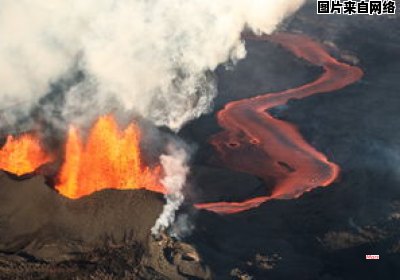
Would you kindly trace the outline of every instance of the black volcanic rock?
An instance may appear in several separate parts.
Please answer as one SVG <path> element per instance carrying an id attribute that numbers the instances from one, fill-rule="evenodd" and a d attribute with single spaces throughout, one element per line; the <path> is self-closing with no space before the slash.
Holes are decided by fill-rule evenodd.
<path id="1" fill-rule="evenodd" d="M 46 185 L 43 176 L 33 176 L 29 178 L 17 178 L 0 171 L 0 279 L 166 279 L 184 279 L 195 276 L 201 279 L 209 279 L 210 271 L 201 263 L 200 258 L 194 248 L 165 236 L 160 240 L 156 240 L 150 235 L 151 229 L 162 210 L 164 202 L 162 195 L 145 190 L 104 190 L 76 200 L 67 199 Z M 176 258 L 170 259 L 168 254 L 172 254 Z"/>
<path id="2" fill-rule="evenodd" d="M 55 260 L 68 259 L 68 254 L 74 252 L 85 251 L 85 246 L 97 246 L 109 242 L 119 244 L 133 241 L 146 242 L 151 228 L 162 210 L 163 204 L 162 196 L 145 190 L 125 191 L 108 190 L 95 193 L 77 200 L 69 200 L 47 186 L 43 177 L 37 176 L 22 180 L 14 180 L 4 173 L 0 173 L 0 216 L 1 222 L 0 233 L 1 237 L 0 250 L 13 252 L 22 250 L 40 258 Z"/>
<path id="3" fill-rule="evenodd" d="M 199 165 L 193 165 L 191 176 L 189 180 L 190 186 L 186 188 L 186 199 L 194 203 L 209 201 L 236 201 L 242 199 L 245 197 L 251 197 L 268 193 L 268 189 L 263 185 L 261 180 L 249 174 L 234 171 L 222 168 Z"/>

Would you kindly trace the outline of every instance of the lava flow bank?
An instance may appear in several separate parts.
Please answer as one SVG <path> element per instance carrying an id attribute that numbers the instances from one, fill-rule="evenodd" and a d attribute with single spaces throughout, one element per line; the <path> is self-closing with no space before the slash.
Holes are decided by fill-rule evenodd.
<path id="1" fill-rule="evenodd" d="M 211 137 L 210 142 L 218 152 L 223 164 L 232 169 L 248 173 L 262 178 L 267 182 L 274 182 L 274 186 L 270 195 L 261 196 L 238 202 L 221 202 L 196 204 L 197 208 L 225 214 L 235 213 L 254 208 L 271 199 L 289 199 L 296 198 L 308 191 L 320 186 L 329 186 L 337 177 L 340 170 L 339 166 L 329 161 L 326 156 L 307 143 L 293 124 L 272 117 L 268 110 L 278 106 L 285 105 L 290 99 L 301 99 L 319 93 L 326 93 L 340 89 L 357 81 L 364 75 L 360 68 L 340 62 L 328 54 L 322 45 L 303 35 L 280 33 L 269 36 L 250 38 L 257 40 L 267 40 L 278 44 L 295 54 L 299 58 L 303 59 L 314 65 L 323 67 L 324 72 L 317 80 L 299 87 L 280 92 L 264 94 L 256 97 L 232 102 L 226 105 L 224 109 L 218 112 L 217 116 L 219 125 L 225 130 Z"/>

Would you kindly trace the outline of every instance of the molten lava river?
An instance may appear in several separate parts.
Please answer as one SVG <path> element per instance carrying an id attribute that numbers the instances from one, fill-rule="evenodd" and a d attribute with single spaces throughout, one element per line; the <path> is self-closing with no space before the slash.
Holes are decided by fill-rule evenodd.
<path id="1" fill-rule="evenodd" d="M 252 38 L 256 40 L 268 40 L 276 43 L 294 53 L 298 57 L 323 68 L 324 72 L 317 80 L 299 87 L 279 92 L 266 94 L 251 98 L 229 103 L 217 114 L 218 122 L 224 130 L 209 140 L 218 153 L 224 165 L 232 169 L 249 173 L 275 183 L 271 194 L 253 198 L 239 202 L 215 202 L 196 204 L 196 208 L 227 214 L 241 212 L 258 206 L 262 203 L 272 199 L 295 199 L 305 192 L 317 187 L 330 185 L 338 177 L 339 167 L 307 143 L 293 124 L 273 118 L 268 112 L 269 109 L 286 104 L 291 99 L 301 99 L 314 94 L 335 91 L 359 80 L 363 74 L 360 68 L 339 62 L 327 53 L 322 45 L 303 35 L 279 33 L 275 35 Z M 84 141 L 78 129 L 72 126 L 68 131 L 63 159 L 55 188 L 63 195 L 69 198 L 78 198 L 106 188 L 121 189 L 134 189 L 143 188 L 165 194 L 165 189 L 159 182 L 162 167 L 158 166 L 152 168 L 145 166 L 140 150 L 140 129 L 134 123 L 121 130 L 113 116 L 109 115 L 98 118 Z M 39 138 L 32 134 L 23 134 L 18 137 L 8 136 L 4 145 L 0 150 L 0 169 L 18 175 L 32 173 L 45 163 L 54 161 L 54 157 L 45 152 L 40 143 Z"/>
<path id="2" fill-rule="evenodd" d="M 359 80 L 364 75 L 360 68 L 341 63 L 328 54 L 322 45 L 303 35 L 279 33 L 273 35 L 253 38 L 257 40 L 267 40 L 277 43 L 292 52 L 298 57 L 324 69 L 324 73 L 317 80 L 299 87 L 280 92 L 261 95 L 256 97 L 229 103 L 217 114 L 218 122 L 225 130 L 211 138 L 211 143 L 219 153 L 224 164 L 232 169 L 249 173 L 262 178 L 266 181 L 273 179 L 275 184 L 271 195 L 253 198 L 240 202 L 221 202 L 197 204 L 197 208 L 228 214 L 240 212 L 257 207 L 262 203 L 272 199 L 289 199 L 296 198 L 305 192 L 320 186 L 327 186 L 335 180 L 339 173 L 339 168 L 336 164 L 329 162 L 325 155 L 319 152 L 305 141 L 295 126 L 289 123 L 274 118 L 266 111 L 277 106 L 284 105 L 291 99 L 301 99 L 319 93 L 325 93 L 340 89 Z"/>

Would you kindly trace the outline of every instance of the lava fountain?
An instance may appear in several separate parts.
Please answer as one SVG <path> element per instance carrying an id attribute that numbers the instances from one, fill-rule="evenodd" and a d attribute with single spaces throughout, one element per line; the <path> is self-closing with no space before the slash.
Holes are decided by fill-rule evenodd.
<path id="1" fill-rule="evenodd" d="M 69 129 L 65 151 L 65 158 L 59 176 L 59 182 L 55 188 L 62 194 L 70 198 L 78 198 L 103 189 L 136 189 L 143 188 L 154 191 L 161 192 L 165 192 L 158 180 L 161 169 L 158 165 L 152 169 L 148 167 L 144 167 L 139 147 L 140 139 L 140 130 L 135 124 L 131 124 L 123 130 L 120 130 L 117 123 L 111 115 L 100 117 L 90 131 L 85 144 L 84 145 L 77 129 L 72 126 Z"/>
<path id="2" fill-rule="evenodd" d="M 17 137 L 10 135 L 8 136 L 4 145 L 0 150 L 0 170 L 4 170 L 10 173 L 14 174 L 18 176 L 31 173 L 44 164 L 52 160 L 52 157 L 45 152 L 41 146 L 40 142 L 38 137 L 33 134 L 27 134 L 23 134 Z"/>
<path id="3" fill-rule="evenodd" d="M 140 127 L 132 123 L 124 129 L 120 129 L 116 120 L 112 115 L 98 117 L 84 142 L 77 127 L 71 126 L 67 134 L 63 161 L 57 179 L 56 189 L 63 195 L 69 198 L 75 199 L 103 189 L 117 189 L 122 190 L 143 188 L 149 190 L 164 193 L 165 189 L 159 181 L 161 174 L 161 168 L 159 164 L 152 168 L 145 165 L 140 149 Z M 38 137 L 34 134 L 27 133 L 18 137 L 8 136 L 5 144 L 0 150 L 0 169 L 19 176 L 26 174 L 33 173 L 42 165 L 53 161 L 55 157 L 45 152 Z"/>
<path id="4" fill-rule="evenodd" d="M 232 169 L 252 174 L 270 182 L 272 179 L 275 183 L 271 195 L 261 196 L 238 202 L 221 202 L 196 204 L 197 208 L 204 209 L 225 214 L 235 213 L 254 208 L 271 199 L 288 199 L 297 198 L 305 192 L 320 186 L 327 186 L 335 180 L 339 173 L 339 168 L 336 164 L 329 162 L 326 156 L 318 151 L 305 141 L 295 126 L 287 122 L 273 118 L 266 110 L 285 104 L 291 99 L 301 99 L 319 93 L 326 93 L 340 89 L 355 82 L 361 78 L 363 74 L 361 69 L 338 61 L 327 53 L 322 45 L 303 35 L 279 33 L 269 36 L 251 37 L 256 40 L 267 40 L 279 44 L 299 57 L 317 66 L 323 66 L 324 72 L 317 80 L 299 87 L 280 92 L 265 94 L 252 98 L 232 102 L 226 105 L 224 109 L 218 112 L 217 116 L 219 125 L 225 130 L 211 138 L 210 142 L 218 152 L 223 164 Z"/>

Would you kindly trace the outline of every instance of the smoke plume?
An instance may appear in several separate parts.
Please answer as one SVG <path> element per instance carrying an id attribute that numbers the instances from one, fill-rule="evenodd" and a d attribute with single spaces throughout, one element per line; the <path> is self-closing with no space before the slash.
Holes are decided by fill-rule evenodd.
<path id="1" fill-rule="evenodd" d="M 54 0 L 50 1 L 36 0 L 0 0 L 0 110 L 21 102 L 37 105 L 38 99 L 48 93 L 52 85 L 80 70 L 86 77 L 67 94 L 68 106 L 62 109 L 64 115 L 70 118 L 72 113 L 79 111 L 80 101 L 88 90 L 91 94 L 92 106 L 84 105 L 99 114 L 99 110 L 107 111 L 110 101 L 117 102 L 124 109 L 134 111 L 158 125 L 164 125 L 176 131 L 188 121 L 208 111 L 216 92 L 215 82 L 212 73 L 219 64 L 229 61 L 237 61 L 245 56 L 244 44 L 240 38 L 241 31 L 247 27 L 256 32 L 270 33 L 283 17 L 297 9 L 303 0 L 221 0 L 215 1 L 193 0 L 86 0 Z"/>
<path id="2" fill-rule="evenodd" d="M 184 200 L 182 190 L 186 183 L 186 179 L 189 171 L 188 160 L 188 153 L 183 149 L 171 144 L 168 148 L 168 153 L 160 156 L 160 161 L 163 167 L 165 175 L 161 182 L 166 189 L 167 193 L 165 196 L 166 200 L 163 211 L 152 229 L 152 233 L 156 235 L 160 232 L 160 230 L 166 229 L 174 222 L 175 216 L 175 212 L 177 211 Z"/>

